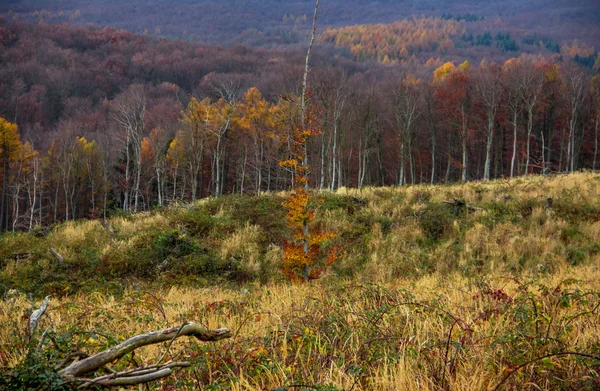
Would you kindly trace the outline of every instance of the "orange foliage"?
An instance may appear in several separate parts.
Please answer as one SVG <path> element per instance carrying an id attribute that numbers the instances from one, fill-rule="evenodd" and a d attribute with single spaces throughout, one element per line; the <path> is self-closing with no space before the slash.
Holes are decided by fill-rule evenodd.
<path id="1" fill-rule="evenodd" d="M 320 134 L 321 130 L 316 124 L 316 116 L 313 110 L 308 109 L 305 118 L 304 127 L 298 126 L 294 133 L 294 155 L 292 159 L 284 160 L 279 162 L 280 166 L 294 168 L 295 188 L 283 205 L 287 210 L 286 219 L 288 227 L 292 229 L 291 239 L 284 244 L 284 255 L 282 263 L 282 272 L 292 281 L 306 281 L 319 278 L 323 275 L 326 266 L 332 264 L 339 256 L 339 249 L 334 247 L 323 260 L 321 256 L 321 247 L 323 243 L 333 238 L 335 234 L 331 232 L 323 232 L 312 226 L 316 213 L 315 207 L 317 202 L 307 189 L 309 166 L 306 157 L 306 144 L 310 137 Z"/>
<path id="2" fill-rule="evenodd" d="M 320 41 L 332 43 L 336 46 L 348 47 L 357 60 L 364 61 L 375 59 L 380 62 L 385 63 L 408 59 L 412 55 L 424 51 L 433 51 L 437 50 L 443 53 L 451 50 L 454 46 L 451 38 L 464 33 L 465 29 L 460 23 L 454 20 L 446 20 L 439 18 L 427 18 L 423 17 L 407 19 L 389 24 L 375 24 L 344 27 L 339 29 L 328 29 L 320 36 Z"/>
<path id="3" fill-rule="evenodd" d="M 596 54 L 595 50 L 593 46 L 589 46 L 584 43 L 579 43 L 576 39 L 570 44 L 566 43 L 561 46 L 561 54 L 565 55 L 572 58 L 576 56 L 585 57 Z"/>

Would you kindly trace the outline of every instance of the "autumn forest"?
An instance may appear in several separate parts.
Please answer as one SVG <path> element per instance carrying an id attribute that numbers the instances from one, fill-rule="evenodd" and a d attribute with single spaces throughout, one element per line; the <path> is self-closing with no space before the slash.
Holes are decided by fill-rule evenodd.
<path id="1" fill-rule="evenodd" d="M 0 217 L 2 230 L 20 230 L 70 219 L 102 217 L 117 209 L 139 211 L 176 202 L 231 193 L 253 193 L 289 189 L 293 184 L 293 172 L 278 163 L 291 157 L 290 135 L 298 122 L 302 51 L 293 47 L 279 51 L 238 46 L 223 48 L 141 36 L 110 28 L 86 28 L 47 24 L 31 24 L 1 21 L 0 105 L 2 118 L 2 189 Z M 397 22 L 379 32 L 366 26 L 356 30 L 326 30 L 319 40 L 346 46 L 345 39 L 373 42 L 364 48 L 349 47 L 359 62 L 337 53 L 334 46 L 317 46 L 310 75 L 310 107 L 322 130 L 309 144 L 310 186 L 322 189 L 463 181 L 597 168 L 600 115 L 600 78 L 594 75 L 598 61 L 586 68 L 572 59 L 597 54 L 586 45 L 563 46 L 563 55 L 523 54 L 507 51 L 502 62 L 445 61 L 439 58 L 446 37 L 466 34 L 458 21 L 439 18 Z M 416 51 L 433 49 L 438 58 L 416 59 Z M 391 40 L 390 36 L 416 35 L 418 39 Z M 377 66 L 365 61 L 369 57 L 383 63 Z"/>

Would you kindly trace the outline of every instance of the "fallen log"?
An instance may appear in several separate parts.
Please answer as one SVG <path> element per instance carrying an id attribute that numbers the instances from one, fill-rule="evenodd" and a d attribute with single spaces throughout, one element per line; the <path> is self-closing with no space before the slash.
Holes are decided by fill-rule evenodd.
<path id="1" fill-rule="evenodd" d="M 93 372 L 118 359 L 140 347 L 168 341 L 172 341 L 182 336 L 192 336 L 202 341 L 207 342 L 230 338 L 232 334 L 230 330 L 226 328 L 211 330 L 193 322 L 186 322 L 183 326 L 138 335 L 131 338 L 102 352 L 90 356 L 82 360 L 74 362 L 58 372 L 60 376 L 67 380 L 72 380 L 87 373 Z M 162 373 L 167 377 L 171 372 L 163 370 L 168 368 L 162 368 Z M 85 381 L 90 381 L 94 379 L 88 379 Z"/>

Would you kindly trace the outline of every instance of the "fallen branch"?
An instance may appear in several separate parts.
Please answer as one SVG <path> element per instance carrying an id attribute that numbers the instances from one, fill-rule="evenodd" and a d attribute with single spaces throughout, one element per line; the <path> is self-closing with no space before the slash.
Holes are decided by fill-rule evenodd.
<path id="1" fill-rule="evenodd" d="M 59 263 L 63 264 L 65 261 L 63 257 L 53 248 L 50 248 L 49 251 L 58 261 Z"/>
<path id="2" fill-rule="evenodd" d="M 103 219 L 100 221 L 102 226 L 103 226 L 105 230 L 113 236 L 117 235 L 116 234 L 116 233 L 112 227 L 110 225 L 105 219 Z"/>
<path id="3" fill-rule="evenodd" d="M 92 379 L 76 379 L 76 381 L 84 382 L 77 387 L 80 389 L 88 387 L 92 385 L 113 386 L 122 386 L 142 384 L 172 375 L 172 368 L 181 368 L 190 366 L 190 363 L 186 362 L 172 362 L 162 365 L 155 365 L 146 367 L 138 368 L 132 370 L 117 372 Z"/>
<path id="4" fill-rule="evenodd" d="M 49 303 L 49 300 L 50 296 L 46 296 L 43 302 L 40 307 L 31 314 L 28 325 L 29 334 L 31 335 L 36 329 L 40 318 L 45 312 L 48 307 Z"/>
<path id="5" fill-rule="evenodd" d="M 93 355 L 80 361 L 75 361 L 57 373 L 66 380 L 72 380 L 87 373 L 92 372 L 118 359 L 140 347 L 153 344 L 169 341 L 182 336 L 193 336 L 202 341 L 217 341 L 223 339 L 230 338 L 232 333 L 229 329 L 225 328 L 210 330 L 196 323 L 191 322 L 182 326 L 138 335 L 127 340 L 102 352 Z"/>

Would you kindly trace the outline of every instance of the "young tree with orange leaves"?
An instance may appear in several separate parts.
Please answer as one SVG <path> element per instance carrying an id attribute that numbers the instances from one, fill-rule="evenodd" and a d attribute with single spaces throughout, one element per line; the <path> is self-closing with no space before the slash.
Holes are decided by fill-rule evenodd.
<path id="1" fill-rule="evenodd" d="M 306 153 L 306 144 L 309 139 L 321 133 L 321 129 L 317 125 L 314 111 L 309 108 L 303 122 L 304 126 L 298 126 L 295 132 L 293 142 L 294 158 L 279 162 L 282 167 L 291 167 L 294 171 L 295 186 L 287 201 L 282 204 L 288 210 L 286 217 L 288 227 L 292 229 L 292 239 L 284 243 L 284 257 L 282 267 L 284 274 L 292 281 L 303 279 L 307 281 L 321 277 L 326 266 L 334 262 L 337 258 L 338 248 L 333 248 L 325 259 L 321 259 L 321 247 L 324 242 L 334 237 L 334 233 L 321 231 L 312 226 L 316 213 L 315 209 L 318 202 L 308 189 L 308 176 L 310 168 L 308 164 Z"/>
<path id="2" fill-rule="evenodd" d="M 336 235 L 328 232 L 322 232 L 311 225 L 315 218 L 315 201 L 308 189 L 309 173 L 310 167 L 308 163 L 307 144 L 309 139 L 321 133 L 321 129 L 317 125 L 316 112 L 308 103 L 310 95 L 307 91 L 307 79 L 310 54 L 314 41 L 319 0 L 317 0 L 314 13 L 312 35 L 308 49 L 306 59 L 301 98 L 301 113 L 300 124 L 296 128 L 293 136 L 293 155 L 291 159 L 280 161 L 280 166 L 293 168 L 295 186 L 287 201 L 282 204 L 288 209 L 286 217 L 288 227 L 293 230 L 291 239 L 284 244 L 284 254 L 282 269 L 285 275 L 292 281 L 303 279 L 307 281 L 321 277 L 326 266 L 334 262 L 337 257 L 337 248 L 331 250 L 324 261 L 321 257 L 321 245 L 327 240 Z"/>

